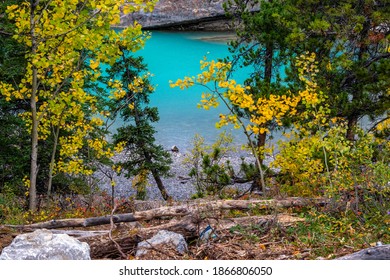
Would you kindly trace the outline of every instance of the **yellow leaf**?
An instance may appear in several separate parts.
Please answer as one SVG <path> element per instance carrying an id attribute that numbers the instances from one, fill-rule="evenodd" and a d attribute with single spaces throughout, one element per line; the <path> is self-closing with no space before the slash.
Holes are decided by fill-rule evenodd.
<path id="1" fill-rule="evenodd" d="M 98 60 L 96 61 L 90 60 L 90 67 L 94 70 L 99 66 L 100 62 Z"/>

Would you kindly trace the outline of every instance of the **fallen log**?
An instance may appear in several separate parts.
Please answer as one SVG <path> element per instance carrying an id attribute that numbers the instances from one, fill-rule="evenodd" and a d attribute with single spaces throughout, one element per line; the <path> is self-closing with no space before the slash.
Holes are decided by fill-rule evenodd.
<path id="1" fill-rule="evenodd" d="M 135 255 L 137 244 L 142 241 L 150 238 L 156 234 L 159 230 L 167 230 L 182 234 L 188 240 L 192 240 L 198 238 L 200 233 L 207 225 L 211 225 L 216 231 L 228 230 L 234 226 L 239 225 L 243 227 L 255 224 L 262 226 L 268 226 L 270 221 L 274 224 L 280 224 L 286 226 L 296 222 L 304 221 L 304 219 L 288 215 L 269 215 L 265 216 L 254 216 L 234 218 L 219 220 L 212 219 L 208 220 L 201 220 L 194 216 L 187 216 L 180 220 L 174 220 L 164 224 L 148 228 L 143 228 L 135 227 L 129 228 L 124 225 L 112 235 L 115 242 L 120 245 L 122 251 L 129 256 Z M 91 247 L 91 259 L 120 259 L 121 255 L 113 242 L 109 238 L 107 233 L 106 235 L 78 238 L 80 241 L 87 242 Z"/>
<path id="2" fill-rule="evenodd" d="M 230 200 L 208 201 L 193 202 L 177 206 L 166 206 L 154 209 L 132 213 L 118 214 L 113 215 L 112 219 L 115 224 L 122 223 L 156 219 L 158 218 L 187 216 L 188 214 L 211 213 L 214 211 L 229 210 L 237 209 L 238 210 L 249 210 L 257 207 L 263 209 L 288 208 L 293 207 L 316 206 L 323 206 L 331 202 L 325 199 L 288 198 L 279 200 L 275 199 L 265 200 Z M 87 218 L 65 219 L 55 220 L 27 225 L 4 225 L 4 227 L 9 227 L 23 230 L 42 229 L 70 228 L 79 227 L 87 227 L 110 224 L 111 219 L 111 215 Z"/>
<path id="3" fill-rule="evenodd" d="M 95 237 L 105 235 L 109 233 L 109 230 L 88 231 L 86 230 L 59 230 L 51 229 L 53 230 L 49 230 L 54 234 L 66 234 L 75 238 L 82 238 Z"/>
<path id="4" fill-rule="evenodd" d="M 196 236 L 198 231 L 198 223 L 195 217 L 188 216 L 178 221 L 171 221 L 165 224 L 148 228 L 143 228 L 135 227 L 129 228 L 125 225 L 122 225 L 118 230 L 114 230 L 112 237 L 115 242 L 120 246 L 122 252 L 130 256 L 135 255 L 135 251 L 138 243 L 142 241 L 150 238 L 156 234 L 159 230 L 167 230 L 182 234 L 184 237 L 189 238 Z M 90 246 L 91 259 L 121 259 L 121 254 L 113 241 L 110 239 L 108 234 L 105 235 L 79 238 L 78 239 L 83 242 L 87 242 Z"/>
<path id="5" fill-rule="evenodd" d="M 365 249 L 362 250 L 342 257 L 337 258 L 337 260 L 390 260 L 390 244 L 386 245 L 382 245 Z"/>
<path id="6" fill-rule="evenodd" d="M 104 216 L 87 218 L 76 218 L 68 219 L 52 220 L 44 222 L 26 225 L 5 225 L 2 227 L 9 227 L 19 229 L 29 230 L 34 229 L 50 229 L 63 228 L 84 227 L 88 227 L 109 224 L 111 219 L 111 215 Z M 171 217 L 178 216 L 184 216 L 190 213 L 186 207 L 179 206 L 181 207 L 163 207 L 155 209 L 144 211 L 132 213 L 118 214 L 113 215 L 113 220 L 114 224 L 128 222 L 133 222 L 145 220 L 150 220 L 158 218 L 162 218 L 167 216 Z"/>

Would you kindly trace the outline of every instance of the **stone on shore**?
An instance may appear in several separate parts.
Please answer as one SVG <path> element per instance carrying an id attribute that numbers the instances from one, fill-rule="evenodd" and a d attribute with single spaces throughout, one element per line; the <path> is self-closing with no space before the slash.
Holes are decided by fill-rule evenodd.
<path id="1" fill-rule="evenodd" d="M 88 244 L 80 241 L 66 234 L 53 234 L 51 231 L 43 229 L 44 230 L 37 230 L 31 233 L 22 234 L 17 236 L 8 247 L 4 248 L 0 256 L 0 260 L 90 260 L 90 248 Z"/>
<path id="2" fill-rule="evenodd" d="M 138 243 L 137 248 L 136 257 L 147 257 L 149 253 L 153 252 L 153 250 L 163 251 L 164 252 L 173 250 L 178 254 L 182 255 L 188 251 L 187 243 L 182 235 L 177 233 L 165 230 L 160 230 L 157 234 L 150 239 L 142 242 Z"/>

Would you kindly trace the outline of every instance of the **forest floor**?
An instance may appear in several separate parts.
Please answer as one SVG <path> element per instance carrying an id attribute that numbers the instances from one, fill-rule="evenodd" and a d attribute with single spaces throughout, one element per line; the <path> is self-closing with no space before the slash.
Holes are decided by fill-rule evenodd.
<path id="1" fill-rule="evenodd" d="M 362 234 L 353 224 L 348 224 L 344 227 L 340 221 L 320 220 L 317 215 L 323 215 L 324 208 L 298 207 L 279 208 L 278 210 L 259 207 L 247 210 L 233 209 L 215 212 L 202 216 L 198 232 L 209 223 L 214 227 L 215 236 L 201 243 L 198 234 L 186 238 L 188 245 L 188 253 L 181 255 L 172 250 L 152 250 L 142 259 L 175 259 L 186 260 L 190 259 L 203 260 L 207 259 L 222 260 L 253 260 L 257 259 L 270 260 L 299 260 L 322 259 L 333 259 L 374 245 L 380 234 L 371 233 L 358 239 Z M 158 217 L 148 220 L 144 220 L 134 223 L 123 223 L 113 229 L 117 236 L 129 236 L 132 232 L 137 236 L 134 226 L 146 230 L 165 227 L 164 225 L 180 221 L 181 217 Z M 0 225 L 0 251 L 11 243 L 13 239 L 19 232 L 15 230 L 5 230 Z M 115 249 L 106 255 L 92 256 L 93 259 L 124 259 Z M 124 250 L 128 259 L 135 259 L 136 243 L 130 246 L 124 245 Z M 102 225 L 89 228 L 87 230 L 109 230 L 111 225 Z M 223 227 L 223 221 L 234 221 L 234 225 L 227 227 Z M 187 202 L 175 202 L 173 206 L 185 206 Z M 150 206 L 149 210 L 161 208 L 160 204 Z M 382 236 L 382 241 L 388 242 L 389 234 Z M 256 200 L 260 197 L 243 197 L 247 200 Z M 263 217 L 271 217 L 265 223 Z M 122 209 L 123 212 L 127 212 L 131 209 Z M 93 241 L 91 248 L 97 246 Z M 249 217 L 252 222 L 245 222 Z"/>

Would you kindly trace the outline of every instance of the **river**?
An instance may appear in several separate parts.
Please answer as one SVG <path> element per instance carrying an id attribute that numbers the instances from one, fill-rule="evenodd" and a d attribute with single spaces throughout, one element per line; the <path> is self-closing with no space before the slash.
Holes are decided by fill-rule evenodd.
<path id="1" fill-rule="evenodd" d="M 158 108 L 160 121 L 154 124 L 156 131 L 156 141 L 167 149 L 175 145 L 182 151 L 188 150 L 191 146 L 192 139 L 197 133 L 204 137 L 207 143 L 213 143 L 221 131 L 215 128 L 215 124 L 218 120 L 219 113 L 227 110 L 222 106 L 216 109 L 205 110 L 197 108 L 203 88 L 195 87 L 185 90 L 175 89 L 170 88 L 169 81 L 174 81 L 185 76 L 197 75 L 200 71 L 200 61 L 206 55 L 209 60 L 223 58 L 229 55 L 227 40 L 233 36 L 229 33 L 191 32 L 160 32 L 154 31 L 146 44 L 145 48 L 135 54 L 143 56 L 149 70 L 153 74 L 152 83 L 156 86 L 156 90 L 150 97 L 150 105 Z M 228 126 L 226 130 L 231 131 L 237 144 L 246 143 L 245 138 L 241 130 L 236 130 Z M 242 71 L 234 76 L 235 80 L 243 82 L 246 74 Z"/>

